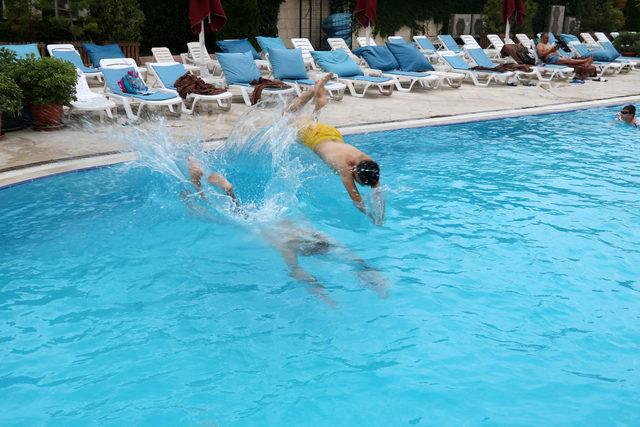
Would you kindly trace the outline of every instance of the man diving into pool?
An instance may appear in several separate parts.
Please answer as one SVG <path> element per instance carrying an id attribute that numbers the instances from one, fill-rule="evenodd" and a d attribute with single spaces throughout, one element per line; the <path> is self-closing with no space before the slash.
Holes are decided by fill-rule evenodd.
<path id="1" fill-rule="evenodd" d="M 299 119 L 295 122 L 298 129 L 298 137 L 303 144 L 313 151 L 332 169 L 339 175 L 348 194 L 358 209 L 367 215 L 377 224 L 381 224 L 384 219 L 385 205 L 381 195 L 379 165 L 370 157 L 353 146 L 345 142 L 343 136 L 335 127 L 317 121 L 317 114 L 328 103 L 325 85 L 334 75 L 330 73 L 317 81 L 313 90 L 306 91 L 299 97 L 293 100 L 285 109 L 285 113 L 294 113 L 302 109 L 311 99 L 315 97 L 314 119 Z M 376 208 L 374 212 L 367 210 L 356 184 L 373 187 Z"/>
<path id="2" fill-rule="evenodd" d="M 370 288 L 383 298 L 388 295 L 388 285 L 385 279 L 376 268 L 371 267 L 362 259 L 346 248 L 332 241 L 325 235 L 308 227 L 304 227 L 290 220 L 284 219 L 268 226 L 262 225 L 260 231 L 265 240 L 278 250 L 291 271 L 292 277 L 309 285 L 309 291 L 318 296 L 330 306 L 335 306 L 335 302 L 327 294 L 325 286 L 315 277 L 300 266 L 299 256 L 308 256 L 333 255 L 343 260 L 347 260 L 358 269 L 357 274 L 366 287 Z M 240 204 L 233 190 L 232 184 L 222 175 L 218 173 L 213 173 L 208 176 L 207 181 L 227 195 L 236 207 L 235 214 L 241 213 Z M 195 188 L 195 194 L 206 202 L 206 198 L 202 186 L 203 168 L 193 157 L 189 157 L 188 166 L 191 182 Z M 183 193 L 183 199 L 187 200 Z"/>

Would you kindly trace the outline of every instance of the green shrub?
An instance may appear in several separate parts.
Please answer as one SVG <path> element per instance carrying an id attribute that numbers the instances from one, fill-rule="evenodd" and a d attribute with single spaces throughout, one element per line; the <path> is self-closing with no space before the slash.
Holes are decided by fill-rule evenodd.
<path id="1" fill-rule="evenodd" d="M 141 38 L 141 30 L 145 20 L 145 17 L 139 5 L 138 0 L 95 0 L 91 2 L 90 11 L 91 21 L 97 24 L 99 30 L 97 35 L 101 40 L 114 42 L 123 41 L 139 42 Z M 176 19 L 171 9 L 164 10 L 167 19 Z"/>
<path id="2" fill-rule="evenodd" d="M 13 78 L 22 91 L 25 101 L 35 104 L 66 104 L 76 99 L 75 94 L 75 88 L 77 76 L 75 67 L 69 62 L 47 57 L 40 59 L 35 59 L 32 55 L 30 58 L 18 60 L 12 71 Z"/>
<path id="3" fill-rule="evenodd" d="M 485 32 L 490 33 L 504 34 L 505 26 L 501 21 L 501 15 L 500 0 L 488 0 L 485 4 L 482 13 L 486 16 L 485 27 Z M 526 0 L 525 4 L 526 10 L 524 25 L 522 26 L 512 24 L 510 27 L 510 33 L 515 34 L 516 32 L 530 34 L 534 32 L 533 21 L 538 9 L 538 3 L 533 0 Z"/>
<path id="4" fill-rule="evenodd" d="M 637 52 L 635 49 L 636 44 L 640 41 L 640 35 L 628 32 L 624 32 L 614 39 L 613 43 L 616 48 L 621 52 Z"/>
<path id="5" fill-rule="evenodd" d="M 19 87 L 9 75 L 0 73 L 0 113 L 17 113 L 20 109 L 22 105 L 21 99 L 22 97 L 22 93 Z"/>

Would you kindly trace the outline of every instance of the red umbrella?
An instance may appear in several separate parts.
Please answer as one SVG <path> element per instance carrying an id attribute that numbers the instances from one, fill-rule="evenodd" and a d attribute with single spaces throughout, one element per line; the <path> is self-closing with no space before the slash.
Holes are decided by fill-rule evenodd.
<path id="1" fill-rule="evenodd" d="M 507 19 L 512 22 L 515 14 L 517 24 L 521 26 L 524 25 L 525 11 L 525 0 L 501 0 L 501 18 L 503 23 L 507 23 Z"/>
<path id="2" fill-rule="evenodd" d="M 377 0 L 357 0 L 354 12 L 357 21 L 364 27 L 368 27 L 375 26 L 376 20 Z"/>
<path id="3" fill-rule="evenodd" d="M 501 0 L 501 16 L 502 22 L 506 24 L 505 38 L 509 38 L 510 23 L 513 19 L 515 14 L 517 24 L 521 26 L 524 25 L 525 11 L 525 0 Z"/>
<path id="4" fill-rule="evenodd" d="M 199 34 L 202 29 L 201 23 L 208 21 L 208 27 L 211 32 L 218 32 L 223 28 L 227 19 L 220 0 L 190 0 L 189 9 L 189 18 L 192 31 L 195 34 Z"/>
<path id="5" fill-rule="evenodd" d="M 367 40 L 366 44 L 368 47 L 370 37 L 371 27 L 375 26 L 376 20 L 377 0 L 357 0 L 355 8 L 354 13 L 356 19 L 363 27 L 367 27 Z"/>

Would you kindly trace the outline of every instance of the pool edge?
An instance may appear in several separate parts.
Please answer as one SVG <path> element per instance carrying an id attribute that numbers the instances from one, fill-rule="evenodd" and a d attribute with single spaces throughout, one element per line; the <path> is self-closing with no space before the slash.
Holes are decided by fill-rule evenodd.
<path id="1" fill-rule="evenodd" d="M 337 128 L 345 135 L 349 135 L 412 128 L 449 125 L 523 116 L 551 114 L 597 107 L 606 107 L 626 103 L 640 102 L 640 95 L 629 96 L 587 101 L 582 101 L 505 110 L 495 110 L 455 115 L 451 115 L 421 119 L 414 119 L 368 124 L 360 124 L 341 126 Z M 108 166 L 133 161 L 138 157 L 132 152 L 109 152 L 92 155 L 86 155 L 29 164 L 10 168 L 0 173 L 0 190 L 38 179 L 61 174 Z M 204 149 L 212 149 L 217 147 L 227 138 L 218 138 L 204 141 Z"/>

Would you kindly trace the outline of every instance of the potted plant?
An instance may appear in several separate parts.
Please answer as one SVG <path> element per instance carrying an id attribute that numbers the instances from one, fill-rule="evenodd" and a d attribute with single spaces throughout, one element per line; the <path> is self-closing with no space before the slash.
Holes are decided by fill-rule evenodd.
<path id="1" fill-rule="evenodd" d="M 76 99 L 75 95 L 77 76 L 75 67 L 71 63 L 48 57 L 37 59 L 32 57 L 19 60 L 13 70 L 13 77 L 22 91 L 24 99 L 29 103 L 34 124 L 34 130 L 53 130 L 62 128 L 63 105 L 67 104 Z"/>
<path id="2" fill-rule="evenodd" d="M 8 74 L 0 73 L 0 140 L 4 135 L 1 130 L 2 128 L 2 119 L 3 113 L 16 114 L 18 113 L 22 105 L 21 99 L 22 95 L 20 88 Z"/>
<path id="3" fill-rule="evenodd" d="M 9 80 L 3 80 L 0 98 L 0 114 L 1 118 L 0 123 L 0 134 L 5 131 L 22 129 L 24 127 L 23 122 L 23 118 L 21 114 L 22 104 L 19 100 L 20 96 L 16 99 L 15 97 L 17 94 L 21 95 L 21 90 L 15 91 L 15 83 L 12 77 L 12 71 L 17 61 L 16 54 L 12 51 L 4 48 L 0 48 L 0 76 L 4 76 Z M 13 108 L 14 106 L 12 101 L 18 102 L 19 106 L 17 110 Z"/>
<path id="4" fill-rule="evenodd" d="M 624 32 L 614 39 L 613 43 L 617 50 L 624 56 L 635 56 L 636 54 L 634 47 L 639 40 L 640 42 L 640 36 L 634 33 Z"/>

